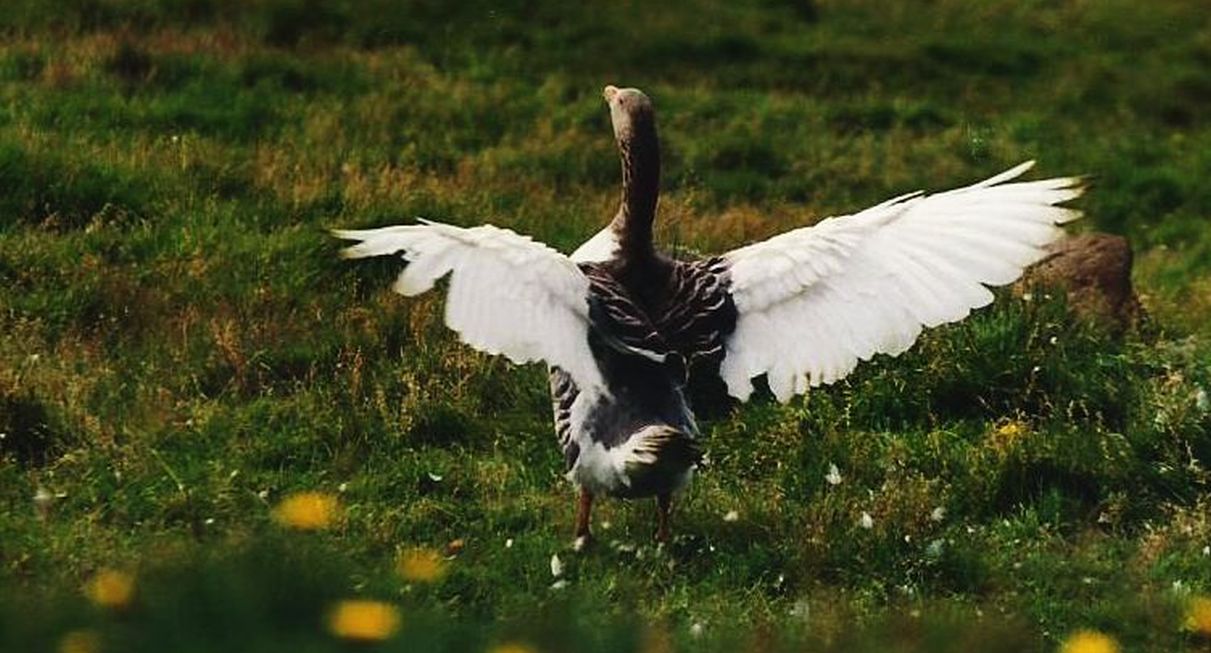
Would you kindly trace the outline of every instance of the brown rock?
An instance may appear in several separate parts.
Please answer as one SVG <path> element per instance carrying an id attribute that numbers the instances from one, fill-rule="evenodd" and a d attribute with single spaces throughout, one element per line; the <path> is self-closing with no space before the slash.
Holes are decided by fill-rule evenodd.
<path id="1" fill-rule="evenodd" d="M 1040 287 L 1066 291 L 1069 306 L 1077 314 L 1106 324 L 1117 331 L 1125 330 L 1141 316 L 1141 308 L 1132 286 L 1131 275 L 1133 256 L 1130 245 L 1125 237 L 1103 233 L 1086 233 L 1058 241 L 1048 247 L 1049 256 L 1027 270 L 1022 279 L 1014 287 L 1015 293 L 1019 295 L 1031 288 Z"/>

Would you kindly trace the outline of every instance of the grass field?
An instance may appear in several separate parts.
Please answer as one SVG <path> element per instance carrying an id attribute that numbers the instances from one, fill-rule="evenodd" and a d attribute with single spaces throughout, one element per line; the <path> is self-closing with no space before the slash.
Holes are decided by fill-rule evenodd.
<path id="1" fill-rule="evenodd" d="M 604 651 L 741 650 L 1054 651 L 1079 630 L 1101 631 L 1127 651 L 1211 651 L 1211 409 L 1211 11 L 1204 0 L 1142 2 L 789 0 L 596 3 L 574 10 L 560 3 L 309 0 L 6 0 L 0 8 L 0 649 L 7 651 L 342 651 L 345 635 L 387 636 L 395 613 L 403 626 L 375 648 L 400 651 Z M 602 545 L 581 556 L 568 550 L 574 503 L 550 425 L 545 372 L 470 352 L 442 327 L 440 296 L 406 300 L 388 291 L 396 262 L 344 263 L 326 229 L 405 222 L 417 215 L 467 225 L 491 220 L 569 251 L 603 225 L 617 200 L 618 165 L 600 89 L 607 83 L 643 87 L 656 101 L 666 160 L 658 237 L 683 249 L 717 251 L 919 188 L 953 188 L 1035 157 L 1038 175 L 1091 174 L 1080 229 L 1126 234 L 1136 248 L 1135 282 L 1150 320 L 1120 337 L 1069 317 L 1060 298 L 1001 299 L 962 324 L 930 332 L 905 356 L 870 363 L 846 381 L 781 406 L 765 395 L 744 406 L 714 406 L 703 425 L 711 464 L 678 504 L 673 546 L 655 551 L 649 502 L 604 502 L 597 513 Z M 332 610 L 348 599 L 376 599 L 398 611 L 355 613 L 343 627 Z M 294 518 L 277 507 L 299 491 L 321 493 Z M 307 517 L 326 527 L 304 532 L 288 524 Z M 1088 638 L 1067 651 L 1108 651 Z"/>

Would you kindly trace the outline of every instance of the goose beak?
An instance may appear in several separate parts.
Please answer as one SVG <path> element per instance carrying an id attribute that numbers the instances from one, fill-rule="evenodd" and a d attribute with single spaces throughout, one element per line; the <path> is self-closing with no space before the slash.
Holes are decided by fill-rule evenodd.
<path id="1" fill-rule="evenodd" d="M 603 90 L 603 97 L 607 103 L 611 102 L 618 93 L 619 89 L 613 85 L 607 85 Z"/>

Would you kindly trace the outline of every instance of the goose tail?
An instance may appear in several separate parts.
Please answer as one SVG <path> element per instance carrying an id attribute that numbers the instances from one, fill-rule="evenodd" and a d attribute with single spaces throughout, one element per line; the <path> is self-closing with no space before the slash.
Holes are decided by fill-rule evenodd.
<path id="1" fill-rule="evenodd" d="M 696 438 L 685 430 L 668 425 L 661 424 L 646 426 L 635 431 L 624 444 L 610 451 L 628 483 L 629 496 L 648 496 L 680 490 L 687 483 L 692 472 L 703 459 L 702 450 Z"/>

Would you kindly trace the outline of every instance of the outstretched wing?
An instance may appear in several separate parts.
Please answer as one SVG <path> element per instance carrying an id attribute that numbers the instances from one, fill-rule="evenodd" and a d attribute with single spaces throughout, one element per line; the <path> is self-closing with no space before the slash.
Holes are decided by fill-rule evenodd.
<path id="1" fill-rule="evenodd" d="M 720 373 L 732 395 L 746 400 L 752 390 L 751 379 L 765 373 L 775 397 L 783 401 L 812 387 L 841 379 L 876 353 L 896 355 L 909 348 L 924 328 L 958 320 L 994 299 L 987 286 L 1005 285 L 1017 279 L 1025 267 L 1045 256 L 1043 247 L 1063 234 L 1057 226 L 1081 216 L 1076 210 L 1055 206 L 1082 194 L 1081 179 L 1073 177 L 1010 183 L 1034 164 L 1028 162 L 972 186 L 928 196 L 917 193 L 899 197 L 856 214 L 832 218 L 726 253 L 731 294 L 738 313 L 736 328 L 727 339 Z"/>
<path id="2" fill-rule="evenodd" d="M 332 233 L 339 238 L 361 241 L 342 251 L 347 258 L 400 254 L 408 263 L 392 287 L 401 294 L 412 297 L 431 289 L 438 279 L 450 274 L 444 321 L 468 345 L 490 354 L 503 354 L 515 363 L 542 361 L 565 370 L 581 389 L 604 390 L 604 381 L 589 346 L 590 312 L 588 278 L 568 257 L 541 243 L 511 231 L 489 225 L 467 228 L 423 220 L 420 224 L 365 230 L 339 230 Z"/>

